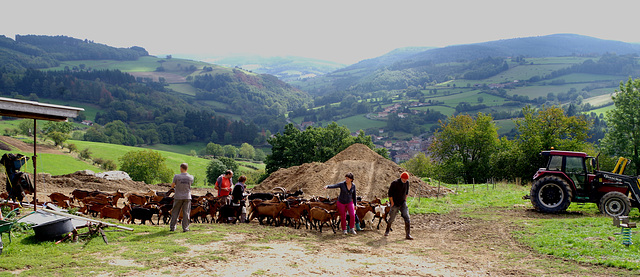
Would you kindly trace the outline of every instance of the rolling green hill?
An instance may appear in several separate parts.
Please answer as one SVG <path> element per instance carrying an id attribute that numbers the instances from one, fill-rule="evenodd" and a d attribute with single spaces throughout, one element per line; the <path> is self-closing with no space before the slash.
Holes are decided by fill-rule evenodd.
<path id="1" fill-rule="evenodd" d="M 103 172 L 104 170 L 86 161 L 80 160 L 76 156 L 71 154 L 65 149 L 62 154 L 38 153 L 37 166 L 38 173 L 48 173 L 54 175 L 60 175 L 69 174 L 81 170 L 91 170 L 95 172 Z M 189 163 L 189 172 L 196 177 L 196 181 L 195 186 L 201 187 L 205 185 L 206 175 L 206 169 L 210 160 L 162 150 L 155 150 L 165 158 L 166 165 L 177 174 L 179 173 L 179 165 L 184 162 Z M 92 158 L 99 158 L 113 161 L 119 166 L 119 158 L 130 151 L 140 151 L 145 149 L 143 148 L 126 146 L 113 144 L 71 140 L 70 140 L 67 143 L 74 143 L 78 148 L 78 152 L 88 148 Z M 244 173 L 256 171 L 251 168 L 259 168 L 264 169 L 264 164 L 244 161 L 239 162 L 239 176 Z M 0 150 L 0 155 L 7 153 L 21 153 L 29 157 L 34 156 L 32 151 L 23 152 L 13 149 L 9 151 Z M 33 168 L 30 161 L 22 171 L 33 172 Z M 22 138 L 26 141 L 33 141 L 33 138 Z M 38 142 L 40 144 L 47 142 Z"/>

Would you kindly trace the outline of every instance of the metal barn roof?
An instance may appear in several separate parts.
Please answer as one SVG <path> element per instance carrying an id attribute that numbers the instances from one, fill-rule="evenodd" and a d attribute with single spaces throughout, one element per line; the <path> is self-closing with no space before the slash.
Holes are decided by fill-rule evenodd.
<path id="1" fill-rule="evenodd" d="M 5 116 L 43 120 L 58 121 L 66 121 L 69 117 L 74 118 L 78 116 L 80 112 L 85 110 L 82 108 L 65 106 L 41 103 L 32 101 L 22 100 L 0 97 L 0 115 Z"/>

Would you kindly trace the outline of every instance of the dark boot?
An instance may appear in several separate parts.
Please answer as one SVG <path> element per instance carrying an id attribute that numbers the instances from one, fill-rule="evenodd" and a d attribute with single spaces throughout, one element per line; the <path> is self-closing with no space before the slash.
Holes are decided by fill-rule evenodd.
<path id="1" fill-rule="evenodd" d="M 387 224 L 386 230 L 384 234 L 384 236 L 388 236 L 391 230 L 391 225 L 389 224 Z"/>
<path id="2" fill-rule="evenodd" d="M 411 240 L 415 239 L 410 235 L 410 224 L 409 222 L 405 222 L 405 226 L 406 238 L 407 240 Z"/>

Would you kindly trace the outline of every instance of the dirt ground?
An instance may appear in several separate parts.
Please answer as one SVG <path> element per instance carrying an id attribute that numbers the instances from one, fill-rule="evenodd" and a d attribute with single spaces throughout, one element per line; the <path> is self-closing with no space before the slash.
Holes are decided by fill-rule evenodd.
<path id="1" fill-rule="evenodd" d="M 506 210 L 485 210 L 482 215 L 472 218 L 455 213 L 444 215 L 411 215 L 412 233 L 416 240 L 410 241 L 404 239 L 403 219 L 398 216 L 394 225 L 394 230 L 388 238 L 383 236 L 385 222 L 381 224 L 380 229 L 367 229 L 355 235 L 334 234 L 325 228 L 323 233 L 313 230 L 284 227 L 262 226 L 255 222 L 231 226 L 225 240 L 204 245 L 186 245 L 191 249 L 187 256 L 196 256 L 214 252 L 224 259 L 207 260 L 202 262 L 170 263 L 149 270 L 128 272 L 126 276 L 250 276 L 254 275 L 277 276 L 631 276 L 639 273 L 568 261 L 537 253 L 514 238 L 513 232 L 527 227 L 514 224 L 520 219 L 537 218 L 550 216 L 534 212 L 528 204 Z M 359 146 L 354 146 L 324 164 L 315 163 L 278 171 L 255 189 L 268 191 L 277 186 L 291 190 L 304 189 L 306 195 L 322 195 L 321 187 L 327 184 L 342 181 L 345 172 L 352 171 L 356 176 L 356 183 L 365 196 L 383 196 L 390 180 L 396 179 L 403 170 L 393 163 L 387 163 Z M 133 192 L 145 192 L 150 189 L 161 190 L 168 189 L 169 184 L 152 185 L 131 181 L 111 181 L 78 172 L 73 174 L 58 176 L 39 175 L 38 199 L 42 199 L 52 192 L 70 193 L 74 189 Z M 412 176 L 411 182 L 415 193 L 434 196 L 439 193 L 433 187 Z M 105 257 L 105 261 L 115 266 L 143 266 L 129 260 Z M 1 136 L 1 141 L 31 152 L 33 146 Z M 292 239 L 269 239 L 273 232 L 289 234 Z M 53 153 L 59 150 L 44 146 L 37 151 Z M 195 189 L 194 194 L 205 194 L 207 189 Z M 445 189 L 438 194 L 447 193 Z M 4 182 L 3 173 L 0 181 Z"/>
<path id="2" fill-rule="evenodd" d="M 509 219 L 541 216 L 527 207 L 513 211 L 486 211 L 501 219 L 493 220 L 472 219 L 455 214 L 445 215 L 413 215 L 411 219 L 413 223 L 412 233 L 416 240 L 411 241 L 405 240 L 401 217 L 394 224 L 395 229 L 388 238 L 383 236 L 384 222 L 379 230 L 375 229 L 362 231 L 355 235 L 333 234 L 330 230 L 321 233 L 304 229 L 297 230 L 287 227 L 259 226 L 253 222 L 239 232 L 231 230 L 225 240 L 205 245 L 188 245 L 191 250 L 187 256 L 195 256 L 214 251 L 225 259 L 211 260 L 195 263 L 175 263 L 134 274 L 138 276 L 251 276 L 255 275 L 276 276 L 631 276 L 639 273 L 568 261 L 537 253 L 518 242 L 511 236 L 511 232 L 520 228 L 513 225 Z M 263 241 L 274 228 L 301 238 Z M 127 262 L 111 260 L 114 265 Z"/>

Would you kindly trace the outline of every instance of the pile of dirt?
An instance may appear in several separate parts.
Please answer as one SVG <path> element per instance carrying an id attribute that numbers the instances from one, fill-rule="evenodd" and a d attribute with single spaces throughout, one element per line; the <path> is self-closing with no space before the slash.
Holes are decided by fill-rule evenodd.
<path id="1" fill-rule="evenodd" d="M 292 191 L 300 189 L 308 196 L 337 197 L 339 190 L 324 190 L 324 186 L 344 181 L 345 173 L 353 172 L 358 195 L 365 200 L 370 200 L 376 197 L 383 198 L 387 196 L 390 183 L 399 178 L 400 174 L 406 170 L 389 160 L 381 156 L 363 144 L 354 144 L 324 163 L 314 162 L 288 168 L 283 168 L 273 173 L 260 184 L 253 189 L 254 192 L 271 192 L 274 188 L 279 187 Z M 410 191 L 409 196 L 432 197 L 451 193 L 451 190 L 443 188 L 438 189 L 424 182 L 419 178 L 410 174 Z"/>

